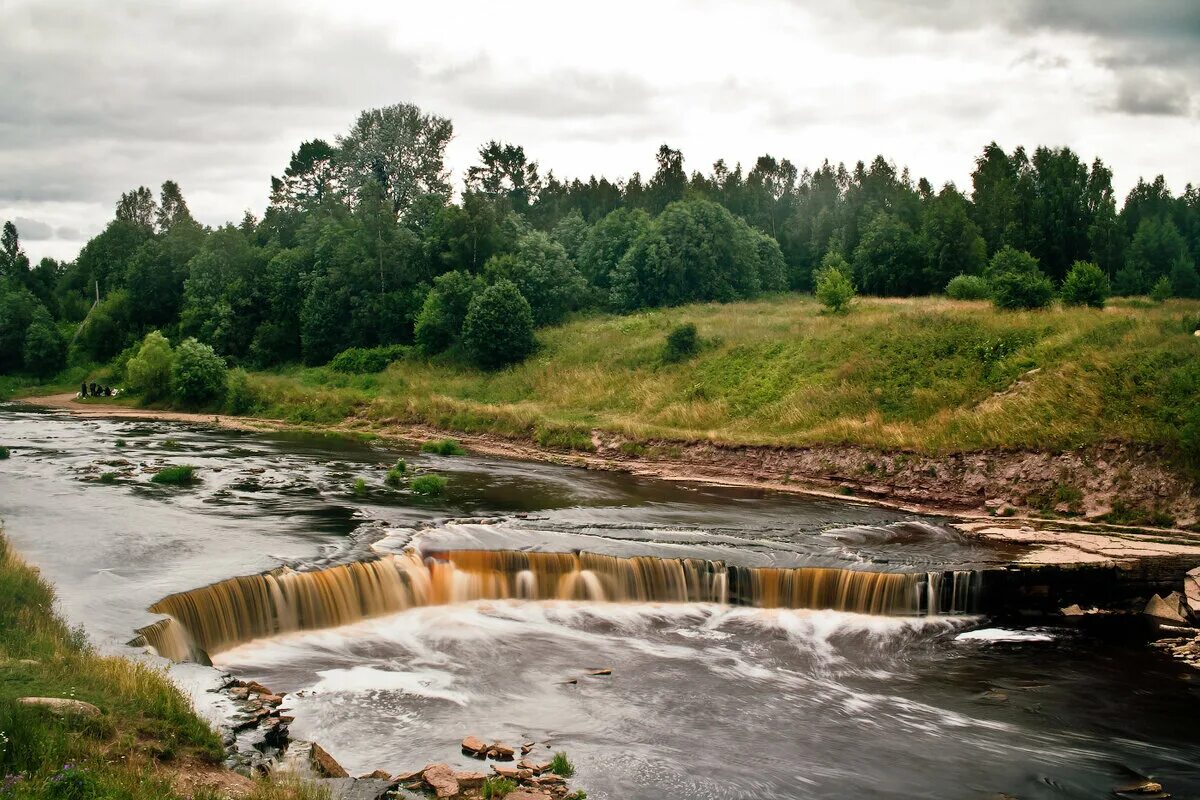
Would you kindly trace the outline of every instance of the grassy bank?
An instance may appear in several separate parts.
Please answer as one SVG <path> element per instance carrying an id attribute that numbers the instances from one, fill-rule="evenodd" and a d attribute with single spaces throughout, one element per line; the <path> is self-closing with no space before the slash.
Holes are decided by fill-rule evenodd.
<path id="1" fill-rule="evenodd" d="M 1200 302 L 1115 301 L 1106 309 L 1063 308 L 1034 312 L 999 312 L 986 303 L 930 298 L 860 300 L 849 316 L 825 316 L 812 298 L 789 296 L 749 303 L 698 305 L 619 316 L 592 317 L 539 332 L 540 351 L 522 365 L 493 374 L 466 368 L 451 357 L 404 359 L 375 375 L 347 375 L 324 367 L 251 374 L 240 401 L 248 412 L 299 422 L 334 423 L 346 418 L 432 424 L 446 429 L 527 437 L 549 446 L 589 447 L 589 430 L 599 428 L 637 439 L 712 440 L 729 443 L 794 445 L 850 444 L 938 453 L 994 448 L 1062 449 L 1108 440 L 1158 444 L 1177 450 L 1191 446 L 1200 394 L 1200 339 L 1191 335 L 1200 316 Z M 667 332 L 685 321 L 696 324 L 703 343 L 699 354 L 681 363 L 667 363 L 661 356 Z"/>
<path id="2" fill-rule="evenodd" d="M 96 655 L 87 644 L 82 631 L 69 629 L 53 610 L 54 592 L 38 573 L 18 559 L 0 533 L 0 798 L 18 800 L 29 798 L 139 800 L 158 800 L 191 797 L 201 800 L 216 800 L 226 794 L 210 787 L 180 794 L 172 777 L 218 770 L 224 752 L 218 737 L 193 711 L 188 701 L 160 671 L 122 658 Z M 19 697 L 52 697 L 82 700 L 100 709 L 99 716 L 59 715 L 17 703 Z M 303 789 L 259 784 L 236 794 L 261 799 L 314 797 Z"/>

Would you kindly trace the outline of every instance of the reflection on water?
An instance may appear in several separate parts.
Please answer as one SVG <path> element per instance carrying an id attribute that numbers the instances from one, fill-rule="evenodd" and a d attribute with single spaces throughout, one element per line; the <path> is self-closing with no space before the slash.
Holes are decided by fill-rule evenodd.
<path id="1" fill-rule="evenodd" d="M 694 602 L 665 604 L 481 600 L 422 607 L 344 626 L 233 645 L 216 660 L 292 695 L 296 734 L 318 739 L 353 771 L 412 768 L 453 756 L 466 733 L 516 742 L 537 738 L 569 752 L 581 771 L 577 782 L 594 798 L 959 797 L 1105 797 L 1130 771 L 1154 776 L 1177 798 L 1200 792 L 1200 747 L 1193 726 L 1200 704 L 1174 664 L 1142 649 L 1062 631 L 955 638 L 980 622 L 966 617 L 897 617 L 808 610 L 765 610 Z M 14 455 L 0 464 L 0 513 L 17 548 L 57 584 L 65 613 L 110 649 L 159 617 L 146 609 L 164 597 L 225 580 L 287 567 L 299 575 L 414 546 L 484 584 L 487 558 L 454 551 L 507 550 L 526 564 L 584 550 L 612 564 L 637 557 L 715 562 L 739 568 L 858 570 L 920 574 L 987 568 L 1011 555 L 967 539 L 940 521 L 869 506 L 643 480 L 624 475 L 493 459 L 436 457 L 372 442 L 296 434 L 261 434 L 126 420 L 80 419 L 0 406 L 0 440 Z M 445 498 L 427 499 L 388 489 L 382 477 L 398 456 L 451 478 Z M 154 486 L 151 473 L 168 462 L 196 464 L 203 481 L 190 488 Z M 571 594 L 554 596 L 593 597 L 579 560 Z M 517 571 L 503 571 L 505 591 L 533 585 Z M 365 498 L 350 490 L 358 476 L 368 484 Z M 102 472 L 116 472 L 115 484 L 99 483 Z M 612 668 L 610 676 L 587 676 L 597 667 Z"/>

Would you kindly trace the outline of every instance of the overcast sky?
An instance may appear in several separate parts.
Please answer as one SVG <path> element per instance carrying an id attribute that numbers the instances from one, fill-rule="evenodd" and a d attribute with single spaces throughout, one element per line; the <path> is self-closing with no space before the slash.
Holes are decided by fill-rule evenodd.
<path id="1" fill-rule="evenodd" d="M 178 180 L 197 219 L 213 225 L 264 209 L 271 175 L 280 173 L 301 140 L 344 132 L 360 109 L 406 101 L 452 119 L 456 134 L 447 154 L 457 188 L 479 145 L 492 138 L 521 144 L 543 169 L 565 177 L 653 172 L 655 150 L 663 141 L 683 151 L 687 170 L 707 170 L 716 158 L 749 163 L 764 151 L 813 168 L 824 160 L 852 162 L 881 154 L 937 185 L 949 180 L 968 190 L 972 161 L 985 143 L 1069 145 L 1088 161 L 1100 154 L 1112 168 L 1122 197 L 1138 176 L 1164 173 L 1173 191 L 1200 180 L 1200 0 L 1009 0 L 1005 2 L 764 0 L 544 2 L 241 0 L 155 2 L 122 0 L 0 0 L 0 219 L 16 219 L 29 256 L 73 257 L 81 243 L 104 227 L 122 190 Z"/>

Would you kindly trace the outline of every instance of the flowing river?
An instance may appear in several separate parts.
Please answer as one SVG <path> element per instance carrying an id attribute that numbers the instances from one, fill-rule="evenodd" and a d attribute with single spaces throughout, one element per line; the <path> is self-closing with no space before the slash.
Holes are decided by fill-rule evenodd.
<path id="1" fill-rule="evenodd" d="M 255 433 L 127 419 L 85 419 L 13 405 L 0 406 L 0 442 L 13 452 L 0 466 L 0 516 L 17 550 L 54 582 L 64 614 L 104 649 L 135 654 L 126 644 L 140 628 L 158 651 L 185 662 L 205 661 L 288 694 L 293 735 L 321 742 L 353 775 L 381 768 L 397 774 L 437 761 L 479 768 L 457 752 L 464 735 L 567 751 L 578 768 L 572 785 L 609 800 L 680 798 L 1096 798 L 1150 776 L 1175 797 L 1200 797 L 1200 695 L 1188 670 L 1126 637 L 1078 628 L 993 626 L 978 606 L 981 582 L 1014 555 L 971 541 L 940 520 L 865 505 L 665 482 L 559 466 L 489 458 L 433 456 L 376 442 L 298 433 Z M 385 470 L 399 458 L 450 478 L 444 497 L 425 498 L 385 486 Z M 219 719 L 221 709 L 204 690 L 219 673 L 199 663 L 180 663 L 170 670 Z M 184 487 L 151 484 L 155 468 L 184 463 L 199 466 L 200 483 Z"/>

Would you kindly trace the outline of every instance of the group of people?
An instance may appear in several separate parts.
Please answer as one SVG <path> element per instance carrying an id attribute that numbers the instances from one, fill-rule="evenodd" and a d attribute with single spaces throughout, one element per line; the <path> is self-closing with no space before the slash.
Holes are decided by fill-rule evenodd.
<path id="1" fill-rule="evenodd" d="M 81 389 L 79 395 L 80 398 L 93 397 L 112 397 L 118 394 L 120 390 L 104 385 L 100 385 L 94 382 L 90 383 L 81 383 Z"/>

